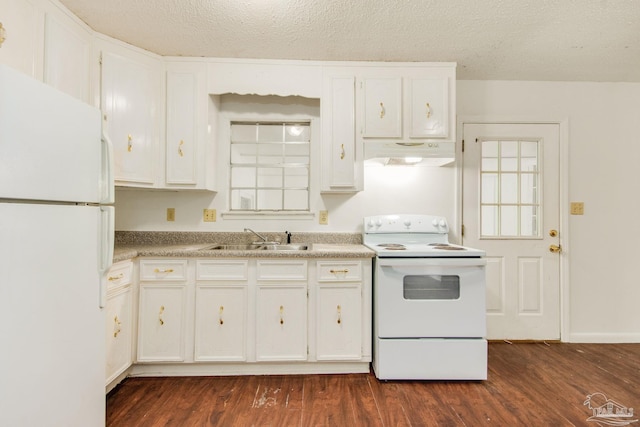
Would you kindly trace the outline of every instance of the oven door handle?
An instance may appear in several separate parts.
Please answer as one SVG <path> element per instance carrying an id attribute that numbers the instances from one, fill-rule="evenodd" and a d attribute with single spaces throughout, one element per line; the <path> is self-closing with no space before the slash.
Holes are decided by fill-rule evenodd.
<path id="1" fill-rule="evenodd" d="M 422 267 L 426 266 L 447 267 L 465 267 L 486 266 L 486 259 L 482 258 L 447 258 L 434 257 L 430 258 L 377 258 L 376 261 L 378 265 L 384 268 L 403 267 Z"/>

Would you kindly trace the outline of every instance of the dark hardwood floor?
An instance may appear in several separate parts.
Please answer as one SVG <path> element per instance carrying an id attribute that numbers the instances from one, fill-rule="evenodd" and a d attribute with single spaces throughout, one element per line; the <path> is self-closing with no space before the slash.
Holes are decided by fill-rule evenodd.
<path id="1" fill-rule="evenodd" d="M 586 421 L 594 413 L 584 404 L 588 395 L 599 392 L 626 408 L 636 408 L 636 420 L 640 406 L 640 344 L 611 344 L 521 343 L 513 344 L 494 342 L 489 345 L 489 377 L 487 381 L 378 381 L 373 374 L 207 377 L 129 378 L 107 395 L 107 427 L 169 426 L 504 426 L 594 426 L 598 423 Z M 602 397 L 597 395 L 592 402 L 600 404 Z"/>

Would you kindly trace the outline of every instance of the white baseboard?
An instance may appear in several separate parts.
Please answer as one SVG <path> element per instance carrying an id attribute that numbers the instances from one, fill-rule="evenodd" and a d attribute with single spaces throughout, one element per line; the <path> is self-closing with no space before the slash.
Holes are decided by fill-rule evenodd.
<path id="1" fill-rule="evenodd" d="M 640 333 L 570 333 L 568 337 L 563 337 L 563 342 L 576 343 L 640 343 Z"/>

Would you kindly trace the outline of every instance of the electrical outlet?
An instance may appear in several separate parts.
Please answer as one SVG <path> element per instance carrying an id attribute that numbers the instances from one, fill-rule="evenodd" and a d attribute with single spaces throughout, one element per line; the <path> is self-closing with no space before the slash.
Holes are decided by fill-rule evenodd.
<path id="1" fill-rule="evenodd" d="M 175 221 L 175 208 L 167 208 L 166 215 L 166 220 L 169 221 Z"/>
<path id="2" fill-rule="evenodd" d="M 319 224 L 323 225 L 327 225 L 328 223 L 328 211 L 326 210 L 323 210 L 319 211 Z"/>
<path id="3" fill-rule="evenodd" d="M 582 202 L 571 202 L 570 207 L 570 211 L 571 215 L 584 215 L 584 203 Z"/>
<path id="4" fill-rule="evenodd" d="M 203 221 L 206 222 L 216 222 L 216 210 L 214 209 L 204 209 L 203 212 Z"/>

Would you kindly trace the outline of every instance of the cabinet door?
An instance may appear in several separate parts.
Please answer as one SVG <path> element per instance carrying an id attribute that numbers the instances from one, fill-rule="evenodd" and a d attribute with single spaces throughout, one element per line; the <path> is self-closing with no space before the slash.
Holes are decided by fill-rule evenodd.
<path id="1" fill-rule="evenodd" d="M 323 130 L 323 166 L 321 170 L 323 187 L 322 192 L 358 191 L 362 189 L 362 156 L 357 154 L 358 150 L 355 135 L 355 77 L 330 77 L 325 80 L 323 90 L 322 116 Z"/>
<path id="2" fill-rule="evenodd" d="M 132 336 L 133 332 L 132 311 L 132 291 L 130 285 L 117 291 L 107 297 L 106 312 L 106 384 L 108 384 L 129 367 L 132 362 Z"/>
<path id="3" fill-rule="evenodd" d="M 156 284 L 142 284 L 140 288 L 140 304 L 138 342 L 138 361 L 144 362 L 163 361 L 183 361 L 185 342 L 186 285 Z"/>
<path id="4" fill-rule="evenodd" d="M 409 79 L 410 107 L 410 123 L 409 130 L 411 138 L 424 138 L 447 137 L 449 133 L 448 124 L 449 120 L 448 113 L 449 109 L 448 100 L 448 79 L 444 78 L 438 79 L 421 79 L 415 78 Z"/>
<path id="5" fill-rule="evenodd" d="M 195 361 L 246 361 L 247 323 L 247 285 L 197 285 L 196 290 L 195 337 Z"/>
<path id="6" fill-rule="evenodd" d="M 367 78 L 363 80 L 364 114 L 364 127 L 362 136 L 366 138 L 372 138 L 389 137 L 398 138 L 402 136 L 402 78 Z"/>
<path id="7" fill-rule="evenodd" d="M 256 326 L 256 361 L 268 361 L 307 360 L 307 297 L 306 284 L 297 286 L 293 285 L 281 286 L 273 284 L 263 285 L 259 284 L 257 289 Z"/>
<path id="8" fill-rule="evenodd" d="M 351 284 L 319 284 L 317 299 L 317 360 L 346 360 L 361 359 L 362 353 L 362 299 L 360 282 Z"/>
<path id="9" fill-rule="evenodd" d="M 91 34 L 69 18 L 55 12 L 47 12 L 45 19 L 45 44 L 44 67 L 44 82 L 76 98 L 88 103 L 90 102 L 90 85 L 89 81 L 90 69 Z"/>
<path id="10" fill-rule="evenodd" d="M 40 21 L 41 15 L 36 7 L 35 2 L 31 0 L 0 0 L 0 8 L 2 15 L 0 22 L 5 31 L 5 40 L 0 46 L 0 63 L 8 65 L 23 72 L 35 78 L 40 78 L 36 71 L 38 63 L 36 59 L 41 52 L 41 46 L 38 41 L 41 36 Z"/>
<path id="11" fill-rule="evenodd" d="M 149 65 L 111 52 L 103 52 L 102 63 L 102 97 L 103 109 L 107 119 L 107 132 L 114 146 L 115 180 L 120 184 L 144 184 L 149 186 L 155 183 L 154 168 L 158 143 L 156 130 L 157 106 L 154 98 L 159 89 L 156 85 L 158 81 L 155 74 L 158 70 L 153 70 Z"/>
<path id="12" fill-rule="evenodd" d="M 198 79 L 203 77 L 196 72 L 168 69 L 166 77 L 167 93 L 167 124 L 166 147 L 166 184 L 188 184 L 195 185 L 197 181 L 197 167 L 199 134 L 198 125 L 198 100 L 199 90 L 205 90 L 200 87 Z"/>

